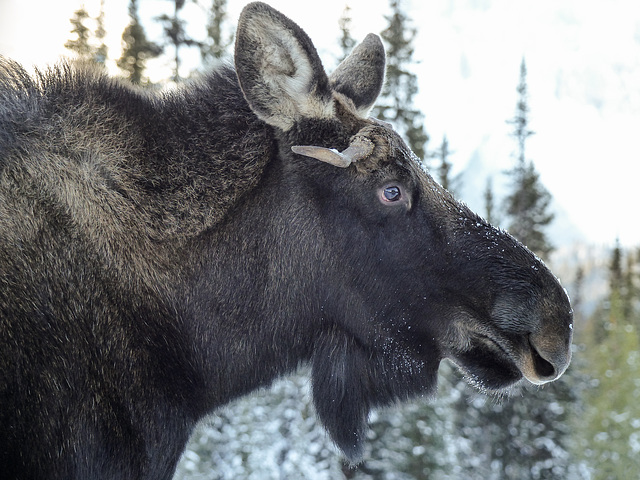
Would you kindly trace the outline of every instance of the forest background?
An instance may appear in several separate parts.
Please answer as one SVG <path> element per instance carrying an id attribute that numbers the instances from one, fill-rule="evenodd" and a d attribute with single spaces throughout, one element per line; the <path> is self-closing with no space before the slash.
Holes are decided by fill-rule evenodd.
<path id="1" fill-rule="evenodd" d="M 616 479 L 637 478 L 640 463 L 640 236 L 636 229 L 602 227 L 598 235 L 586 234 L 573 224 L 571 214 L 551 195 L 561 191 L 587 163 L 584 147 L 588 137 L 571 153 L 570 133 L 561 148 L 570 154 L 553 174 L 540 175 L 537 164 L 558 156 L 540 148 L 530 148 L 536 136 L 557 134 L 558 122 L 546 116 L 533 122 L 537 106 L 530 92 L 526 51 L 513 65 L 512 106 L 504 109 L 504 147 L 488 148 L 503 160 L 488 166 L 472 143 L 491 144 L 486 138 L 450 139 L 442 125 L 432 128 L 419 76 L 426 70 L 416 55 L 416 45 L 421 42 L 419 16 L 409 2 L 391 0 L 379 15 L 379 31 L 388 50 L 387 84 L 373 114 L 394 124 L 414 149 L 431 175 L 490 221 L 510 231 L 543 258 L 560 277 L 571 295 L 576 319 L 574 362 L 562 380 L 541 388 L 523 387 L 512 397 L 497 399 L 472 390 L 449 364 L 442 364 L 438 397 L 430 401 L 423 399 L 393 409 L 377 411 L 370 417 L 371 431 L 365 463 L 355 468 L 343 463 L 315 418 L 309 396 L 308 376 L 304 370 L 279 381 L 271 388 L 229 405 L 208 419 L 195 434 L 179 466 L 176 478 L 237 479 L 241 478 L 376 479 L 501 478 Z M 65 46 L 69 53 L 96 63 L 148 89 L 169 88 L 230 58 L 236 18 L 230 17 L 227 0 L 128 0 L 128 24 L 122 28 L 120 49 L 107 46 L 106 0 L 100 1 L 92 11 L 82 6 L 70 12 Z M 355 46 L 353 10 L 344 4 L 335 17 L 335 39 L 313 37 L 329 70 Z M 614 209 L 630 210 L 640 204 L 636 178 L 629 188 L 623 179 L 631 168 L 602 174 L 602 180 L 620 179 L 619 190 L 635 189 L 636 195 L 618 205 L 600 203 L 600 214 L 606 215 Z M 629 110 L 631 125 L 611 136 L 612 156 L 621 150 L 612 143 L 630 127 L 638 127 L 636 93 L 630 92 Z M 469 10 L 487 10 L 492 1 L 468 1 Z M 460 70 L 476 68 L 472 56 L 460 56 Z M 640 16 L 636 16 L 633 42 L 640 44 Z M 556 77 L 556 91 L 571 87 L 571 81 Z M 598 170 L 607 171 L 609 159 L 596 156 Z M 516 24 L 504 28 L 505 42 Z M 590 196 L 599 197 L 595 184 L 581 187 L 594 189 Z M 637 71 L 622 62 L 617 68 Z M 623 31 L 629 19 L 620 17 Z M 606 24 L 612 3 L 603 20 Z"/>

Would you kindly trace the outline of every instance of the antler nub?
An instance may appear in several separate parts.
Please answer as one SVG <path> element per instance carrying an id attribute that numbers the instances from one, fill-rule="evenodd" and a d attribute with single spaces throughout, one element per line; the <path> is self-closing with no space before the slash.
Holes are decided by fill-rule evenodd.
<path id="1" fill-rule="evenodd" d="M 344 154 L 334 149 L 329 149 L 324 147 L 310 146 L 292 146 L 291 149 L 294 153 L 317 159 L 335 166 L 343 168 L 347 167 L 351 164 L 351 160 L 343 155 Z"/>
<path id="2" fill-rule="evenodd" d="M 314 146 L 292 146 L 291 148 L 294 153 L 310 157 L 330 164 L 338 167 L 345 168 L 353 163 L 368 157 L 373 153 L 374 147 L 373 142 L 365 138 L 361 137 L 355 139 L 347 149 L 342 152 L 338 152 L 337 150 Z"/>

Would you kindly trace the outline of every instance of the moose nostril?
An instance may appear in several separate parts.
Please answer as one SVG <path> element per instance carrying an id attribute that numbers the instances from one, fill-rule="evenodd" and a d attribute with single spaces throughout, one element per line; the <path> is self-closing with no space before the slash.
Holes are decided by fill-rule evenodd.
<path id="1" fill-rule="evenodd" d="M 531 342 L 529 342 L 532 353 L 533 359 L 534 368 L 537 374 L 542 378 L 555 378 L 557 374 L 556 367 L 552 363 L 548 361 L 544 358 L 542 356 Z"/>

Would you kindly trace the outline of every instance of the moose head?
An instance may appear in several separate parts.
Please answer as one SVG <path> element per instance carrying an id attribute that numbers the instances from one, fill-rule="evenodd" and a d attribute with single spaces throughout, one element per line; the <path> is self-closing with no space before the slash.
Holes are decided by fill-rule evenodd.
<path id="1" fill-rule="evenodd" d="M 385 53 L 379 37 L 369 34 L 333 74 L 328 77 L 309 38 L 296 24 L 262 3 L 247 6 L 240 19 L 236 48 L 236 68 L 243 94 L 254 113 L 273 128 L 278 147 L 276 192 L 282 198 L 277 223 L 281 236 L 272 243 L 283 247 L 296 272 L 288 273 L 299 286 L 290 286 L 289 292 L 310 289 L 300 294 L 298 316 L 305 317 L 313 332 L 312 363 L 314 401 L 320 418 L 349 459 L 359 458 L 369 408 L 435 391 L 438 363 L 446 357 L 463 371 L 471 383 L 485 390 L 501 391 L 524 378 L 538 385 L 557 379 L 569 365 L 573 315 L 566 292 L 542 261 L 509 234 L 490 225 L 459 202 L 421 169 L 414 155 L 390 124 L 367 117 L 384 83 Z"/>

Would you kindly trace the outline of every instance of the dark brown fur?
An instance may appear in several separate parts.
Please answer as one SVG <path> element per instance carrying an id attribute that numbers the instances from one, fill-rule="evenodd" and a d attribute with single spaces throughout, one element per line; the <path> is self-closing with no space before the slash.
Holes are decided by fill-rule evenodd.
<path id="1" fill-rule="evenodd" d="M 4 59 L 0 65 L 0 466 L 3 478 L 96 478 L 151 479 L 170 478 L 194 424 L 213 409 L 294 369 L 300 362 L 311 362 L 315 410 L 331 435 L 352 462 L 360 458 L 369 408 L 434 392 L 439 361 L 449 357 L 482 389 L 503 390 L 524 377 L 539 384 L 559 377 L 570 361 L 571 309 L 563 289 L 541 261 L 509 235 L 488 225 L 421 171 L 407 146 L 389 126 L 366 118 L 383 82 L 384 52 L 379 39 L 372 35 L 328 78 L 310 40 L 296 24 L 263 3 L 246 6 L 239 23 L 234 69 L 225 66 L 195 83 L 161 94 L 132 88 L 89 68 L 62 65 L 30 78 L 21 67 Z M 292 153 L 292 145 L 310 145 L 343 150 L 359 137 L 375 146 L 369 156 L 343 169 Z M 390 203 L 384 196 L 386 187 L 396 187 L 402 194 Z"/>

